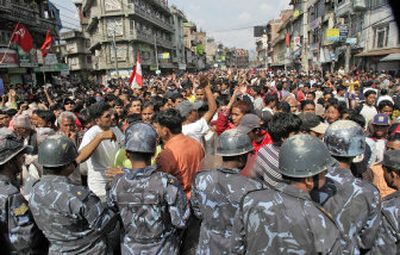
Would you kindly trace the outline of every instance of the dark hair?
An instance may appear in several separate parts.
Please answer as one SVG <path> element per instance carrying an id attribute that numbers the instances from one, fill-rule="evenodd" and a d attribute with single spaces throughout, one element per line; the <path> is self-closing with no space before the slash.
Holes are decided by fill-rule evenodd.
<path id="1" fill-rule="evenodd" d="M 297 116 L 301 119 L 302 123 L 300 129 L 300 131 L 305 132 L 310 132 L 310 129 L 315 127 L 319 125 L 322 122 L 319 116 L 318 116 L 313 113 L 302 113 Z"/>
<path id="2" fill-rule="evenodd" d="M 347 89 L 345 86 L 341 85 L 340 84 L 337 88 L 337 92 L 342 91 Z"/>
<path id="3" fill-rule="evenodd" d="M 272 102 L 273 102 L 277 103 L 278 101 L 278 97 L 277 93 L 267 93 L 265 97 L 265 104 L 267 105 L 271 103 Z"/>
<path id="4" fill-rule="evenodd" d="M 42 119 L 47 123 L 50 123 L 52 125 L 55 123 L 56 119 L 56 117 L 54 113 L 48 110 L 44 110 L 38 109 L 34 111 L 33 110 L 33 114 L 37 115 L 38 116 Z"/>
<path id="5" fill-rule="evenodd" d="M 381 111 L 382 111 L 384 107 L 388 106 L 392 108 L 393 110 L 394 108 L 394 104 L 390 101 L 388 100 L 384 100 L 380 102 L 378 106 L 378 110 Z"/>
<path id="6" fill-rule="evenodd" d="M 378 93 L 374 90 L 369 90 L 364 93 L 364 97 L 366 98 L 372 94 L 378 95 L 376 94 Z"/>
<path id="7" fill-rule="evenodd" d="M 105 102 L 110 102 L 115 100 L 118 98 L 113 94 L 109 94 L 111 93 L 105 95 Z"/>
<path id="8" fill-rule="evenodd" d="M 305 106 L 308 105 L 313 105 L 315 108 L 315 104 L 314 101 L 310 100 L 304 100 L 302 101 L 301 102 L 301 106 L 300 104 L 301 111 L 303 111 Z"/>
<path id="9" fill-rule="evenodd" d="M 224 106 L 228 105 L 229 101 L 229 96 L 227 95 L 221 95 L 217 97 L 216 100 L 218 107 L 223 106 Z"/>
<path id="10" fill-rule="evenodd" d="M 142 121 L 141 114 L 139 114 L 135 113 L 135 114 L 128 115 L 126 119 L 126 120 L 130 126 L 131 125 Z"/>
<path id="11" fill-rule="evenodd" d="M 280 144 L 284 141 L 282 140 L 288 138 L 290 133 L 300 131 L 300 126 L 301 128 L 302 123 L 301 119 L 297 116 L 291 113 L 287 113 L 279 112 L 274 115 L 272 119 L 268 122 L 268 126 L 267 130 L 271 137 L 273 142 L 276 144 Z"/>
<path id="12" fill-rule="evenodd" d="M 316 96 L 316 93 L 311 91 L 309 92 L 305 95 L 311 94 L 315 100 Z"/>
<path id="13" fill-rule="evenodd" d="M 151 161 L 152 157 L 153 157 L 153 153 L 149 153 L 135 152 L 127 151 L 127 154 L 128 158 L 136 162 L 146 162 Z"/>
<path id="14" fill-rule="evenodd" d="M 111 106 L 106 103 L 102 101 L 97 103 L 96 103 L 91 106 L 91 114 L 94 119 L 100 118 L 103 114 L 105 112 L 112 108 L 111 107 Z"/>
<path id="15" fill-rule="evenodd" d="M 364 117 L 360 114 L 354 111 L 350 111 L 349 114 L 349 120 L 356 122 L 358 124 L 364 129 L 365 125 L 366 125 L 366 121 Z"/>
<path id="16" fill-rule="evenodd" d="M 237 101 L 232 105 L 232 109 L 234 108 L 238 108 L 241 112 L 243 114 L 247 114 L 252 112 L 252 105 L 250 104 L 246 101 Z"/>
<path id="17" fill-rule="evenodd" d="M 80 122 L 81 122 L 81 124 L 85 126 L 86 125 L 92 120 L 91 111 L 90 113 L 90 108 L 85 108 L 81 110 L 78 117 Z"/>
<path id="18" fill-rule="evenodd" d="M 339 114 L 340 114 L 340 118 L 347 112 L 347 108 L 344 102 L 334 101 L 333 100 L 327 105 L 326 109 L 329 109 L 327 108 L 332 107 L 338 110 Z"/>
<path id="19" fill-rule="evenodd" d="M 117 98 L 115 101 L 115 106 L 122 106 L 123 108 L 124 104 L 123 101 L 121 99 Z"/>
<path id="20" fill-rule="evenodd" d="M 291 108 L 289 104 L 290 103 L 285 102 L 287 101 L 281 101 L 283 102 L 279 102 L 276 107 L 278 111 L 281 111 L 285 113 L 290 113 L 290 108 Z"/>
<path id="21" fill-rule="evenodd" d="M 173 134 L 178 134 L 182 132 L 182 122 L 183 122 L 182 118 L 179 113 L 174 109 L 169 109 L 167 110 L 159 113 L 154 121 L 160 125 L 160 126 L 168 128 L 171 132 Z"/>

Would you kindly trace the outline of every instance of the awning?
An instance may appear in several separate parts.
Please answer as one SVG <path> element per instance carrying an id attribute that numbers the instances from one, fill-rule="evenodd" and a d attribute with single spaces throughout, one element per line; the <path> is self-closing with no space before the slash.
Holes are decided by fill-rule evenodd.
<path id="1" fill-rule="evenodd" d="M 393 53 L 391 54 L 390 54 L 387 56 L 381 59 L 380 62 L 385 62 L 396 61 L 400 61 L 400 53 Z"/>
<path id="2" fill-rule="evenodd" d="M 400 53 L 400 48 L 389 48 L 387 49 L 383 49 L 367 51 L 359 53 L 360 54 L 354 55 L 357 57 L 367 57 L 382 56 L 391 54 L 396 53 Z"/>

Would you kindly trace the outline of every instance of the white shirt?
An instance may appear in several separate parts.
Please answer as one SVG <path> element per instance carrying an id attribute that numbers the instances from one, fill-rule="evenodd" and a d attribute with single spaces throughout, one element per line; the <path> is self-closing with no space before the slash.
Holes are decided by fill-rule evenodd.
<path id="1" fill-rule="evenodd" d="M 100 197 L 106 196 L 106 190 L 105 188 L 107 183 L 113 179 L 105 176 L 105 170 L 113 165 L 114 160 L 116 152 L 123 146 L 124 136 L 121 131 L 117 128 L 113 127 L 111 129 L 116 137 L 116 141 L 104 140 L 101 142 L 87 161 L 88 173 L 88 186 L 90 190 Z M 97 135 L 103 131 L 100 127 L 96 125 L 91 128 L 84 134 L 79 150 L 80 150 L 90 143 Z"/>
<path id="2" fill-rule="evenodd" d="M 366 104 L 364 104 L 361 111 L 360 112 L 361 115 L 365 118 L 366 122 L 366 127 L 367 127 L 369 123 L 374 117 L 378 112 L 374 106 L 369 106 Z"/>
<path id="3" fill-rule="evenodd" d="M 182 126 L 182 133 L 196 140 L 202 144 L 204 147 L 203 138 L 203 137 L 209 130 L 210 129 L 207 122 L 204 118 L 201 118 L 195 122 L 188 124 Z"/>

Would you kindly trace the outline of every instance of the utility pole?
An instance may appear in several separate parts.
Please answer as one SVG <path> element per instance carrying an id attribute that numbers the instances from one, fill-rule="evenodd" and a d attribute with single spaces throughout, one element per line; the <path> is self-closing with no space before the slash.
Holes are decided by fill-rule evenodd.
<path id="1" fill-rule="evenodd" d="M 304 0 L 306 1 L 303 1 L 303 33 L 302 52 L 302 65 L 305 72 L 308 73 L 309 71 L 308 52 L 308 45 L 309 47 L 308 40 L 308 0 Z"/>
<path id="2" fill-rule="evenodd" d="M 157 46 L 157 42 L 156 33 L 154 33 L 154 49 L 155 53 L 156 69 L 156 73 L 160 72 L 159 71 L 159 67 L 158 56 Z"/>
<path id="3" fill-rule="evenodd" d="M 345 68 L 344 68 L 346 73 L 349 73 L 350 69 L 351 51 L 351 45 L 346 43 L 345 60 Z M 349 14 L 348 16 L 349 22 L 347 29 L 348 33 L 347 37 L 351 36 L 350 33 L 352 30 L 352 15 Z"/>
<path id="4" fill-rule="evenodd" d="M 114 27 L 113 36 L 113 49 L 114 53 L 115 69 L 116 73 L 118 78 L 119 78 L 119 74 L 118 63 L 117 55 L 116 38 L 116 31 Z"/>

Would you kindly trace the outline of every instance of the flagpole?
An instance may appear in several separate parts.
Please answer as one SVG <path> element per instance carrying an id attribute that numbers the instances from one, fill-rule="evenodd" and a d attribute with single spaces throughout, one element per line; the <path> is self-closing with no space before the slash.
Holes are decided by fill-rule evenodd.
<path id="1" fill-rule="evenodd" d="M 16 31 L 16 28 L 19 26 L 17 25 L 21 23 L 19 21 L 16 26 L 15 26 L 10 38 L 9 41 L 7 48 L 8 50 L 11 46 L 12 40 Z M 1 60 L 0 59 L 0 64 L 2 64 L 8 53 L 8 51 L 6 51 L 3 56 Z"/>
<path id="2" fill-rule="evenodd" d="M 45 70 L 45 57 L 41 57 L 43 58 L 43 62 L 42 71 L 44 83 L 42 84 L 45 85 L 46 83 L 46 79 L 45 72 L 44 68 Z"/>

